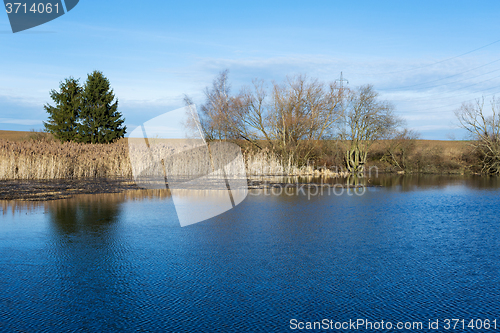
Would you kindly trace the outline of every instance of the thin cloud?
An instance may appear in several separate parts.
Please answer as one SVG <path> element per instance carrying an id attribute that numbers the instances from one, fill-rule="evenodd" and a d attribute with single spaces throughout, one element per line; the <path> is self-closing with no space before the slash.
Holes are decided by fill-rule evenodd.
<path id="1" fill-rule="evenodd" d="M 7 124 L 27 125 L 28 126 L 33 125 L 33 126 L 37 125 L 41 126 L 43 121 L 41 120 L 24 119 L 4 118 L 0 118 L 0 123 Z"/>

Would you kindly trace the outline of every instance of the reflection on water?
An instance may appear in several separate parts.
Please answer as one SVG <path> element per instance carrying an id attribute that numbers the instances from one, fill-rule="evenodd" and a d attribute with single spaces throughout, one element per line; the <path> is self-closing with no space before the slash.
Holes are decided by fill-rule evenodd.
<path id="1" fill-rule="evenodd" d="M 251 177 L 255 180 L 272 183 L 312 183 L 336 185 L 348 185 L 352 186 L 359 185 L 369 185 L 380 186 L 407 191 L 411 191 L 420 188 L 441 188 L 449 186 L 463 186 L 473 189 L 496 189 L 500 188 L 500 177 L 490 177 L 470 175 L 444 175 L 422 174 L 407 175 L 385 174 L 375 174 L 361 178 L 354 176 L 346 178 L 335 178 L 308 176 L 292 176 L 294 177 L 273 176 Z"/>
<path id="2" fill-rule="evenodd" d="M 67 209 L 69 216 L 75 216 L 69 211 L 76 211 L 78 206 L 83 203 L 88 206 L 100 206 L 109 204 L 112 205 L 117 205 L 126 201 L 135 200 L 145 200 L 155 198 L 168 198 L 171 196 L 169 190 L 131 190 L 123 193 L 97 194 L 87 194 L 77 195 L 69 199 L 65 199 L 46 201 L 8 201 L 0 200 L 0 213 L 5 214 L 11 212 L 12 214 L 22 212 L 32 212 L 40 209 L 44 209 L 52 214 L 58 215 L 67 213 L 59 213 L 58 211 Z"/>
<path id="3" fill-rule="evenodd" d="M 500 189 L 500 177 L 467 176 L 459 175 L 428 175 L 424 174 L 408 175 L 379 174 L 373 177 L 355 178 L 331 178 L 308 176 L 272 176 L 252 177 L 252 180 L 271 183 L 283 183 L 296 184 L 311 183 L 335 185 L 368 185 L 381 186 L 396 190 L 411 191 L 418 189 L 431 188 L 444 188 L 450 186 L 462 186 L 472 189 Z M 81 202 L 99 202 L 120 203 L 131 200 L 142 200 L 156 198 L 171 198 L 170 190 L 133 190 L 122 193 L 86 195 L 79 195 L 69 199 L 65 199 L 50 201 L 4 201 L 0 200 L 0 214 L 30 211 L 34 211 L 42 207 L 47 210 L 53 212 L 58 210 L 58 207 L 67 205 L 69 210 L 74 209 Z M 187 199 L 192 196 L 193 199 L 206 197 L 208 192 L 201 190 L 186 190 L 178 189 L 178 195 Z"/>
<path id="4" fill-rule="evenodd" d="M 1 203 L 0 230 L 0 332 L 43 332 L 78 331 L 107 332 L 141 331 L 196 332 L 289 332 L 289 320 L 314 321 L 326 318 L 338 321 L 361 318 L 374 321 L 423 321 L 441 318 L 480 318 L 493 320 L 500 318 L 500 223 L 500 186 L 494 178 L 423 176 L 369 179 L 386 187 L 369 187 L 363 196 L 323 195 L 311 196 L 296 190 L 293 195 L 265 195 L 263 191 L 254 190 L 242 203 L 231 210 L 207 221 L 184 228 L 180 228 L 172 198 L 167 191 L 139 191 L 120 194 L 84 195 L 59 201 L 32 203 L 28 202 Z"/>
<path id="5" fill-rule="evenodd" d="M 117 222 L 117 218 L 119 214 L 119 203 L 114 198 L 109 199 L 104 196 L 97 198 L 82 198 L 77 201 L 57 201 L 49 206 L 49 212 L 51 216 L 51 220 L 59 232 L 66 234 L 72 234 L 80 232 L 97 232 L 105 227 L 109 226 Z"/>
<path id="6" fill-rule="evenodd" d="M 411 191 L 420 188 L 443 188 L 449 186 L 464 186 L 471 189 L 496 189 L 500 188 L 500 177 L 471 176 L 455 175 L 422 175 L 418 174 L 414 175 L 386 175 L 382 174 L 376 178 L 372 178 L 372 184 L 377 185 L 381 185 L 387 187 L 398 187 L 405 191 Z"/>

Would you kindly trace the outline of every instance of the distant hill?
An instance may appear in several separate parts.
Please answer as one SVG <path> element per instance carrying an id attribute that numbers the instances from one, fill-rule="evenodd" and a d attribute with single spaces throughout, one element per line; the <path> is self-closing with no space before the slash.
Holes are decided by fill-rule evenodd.
<path id="1" fill-rule="evenodd" d="M 12 131 L 0 130 L 0 139 L 3 139 L 11 141 L 22 141 L 28 139 L 29 139 L 30 135 L 34 134 L 34 132 L 24 131 Z"/>
<path id="2" fill-rule="evenodd" d="M 53 137 L 51 134 L 38 131 L 14 131 L 0 130 L 0 140 L 17 141 L 23 141 L 31 139 L 35 139 L 36 140 L 42 138 L 48 138 L 52 139 Z M 127 142 L 127 138 L 122 138 L 117 141 L 121 142 Z"/>

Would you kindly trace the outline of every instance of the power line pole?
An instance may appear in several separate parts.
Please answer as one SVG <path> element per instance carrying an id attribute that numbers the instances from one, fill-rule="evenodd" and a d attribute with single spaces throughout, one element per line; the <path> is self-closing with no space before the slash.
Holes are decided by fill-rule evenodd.
<path id="1" fill-rule="evenodd" d="M 346 79 L 344 79 L 342 71 L 341 71 L 340 75 L 340 79 L 335 80 L 335 82 L 340 82 L 340 86 L 339 91 L 341 107 L 342 114 L 344 114 L 344 105 L 343 88 L 344 90 L 343 84 L 345 81 L 348 85 L 349 83 L 350 82 Z M 345 129 L 347 135 L 347 118 L 344 117 Z"/>
<path id="2" fill-rule="evenodd" d="M 335 80 L 335 82 L 340 82 L 340 93 L 342 97 L 343 91 L 343 83 L 344 81 L 348 83 L 346 84 L 349 84 L 349 81 L 348 80 L 343 78 L 343 72 L 341 71 L 340 75 L 340 79 Z"/>

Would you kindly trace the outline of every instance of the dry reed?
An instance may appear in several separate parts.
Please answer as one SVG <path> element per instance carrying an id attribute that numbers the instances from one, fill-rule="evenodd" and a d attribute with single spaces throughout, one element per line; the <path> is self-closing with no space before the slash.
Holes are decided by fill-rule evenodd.
<path id="1" fill-rule="evenodd" d="M 93 144 L 61 143 L 54 141 L 23 141 L 17 142 L 0 140 L 0 179 L 6 180 L 23 179 L 23 180 L 36 179 L 68 179 L 110 177 L 131 177 L 131 170 L 128 155 L 128 148 L 125 142 L 119 142 L 112 144 Z"/>
<path id="2" fill-rule="evenodd" d="M 38 180 L 124 177 L 132 180 L 133 176 L 129 153 L 129 146 L 126 139 L 110 144 L 93 144 L 63 143 L 49 140 L 9 141 L 0 139 L 0 180 Z M 278 155 L 265 149 L 258 152 L 245 151 L 243 157 L 246 167 L 246 174 L 250 176 L 273 175 L 309 175 L 335 177 L 344 176 L 343 174 L 331 171 L 327 169 L 317 170 L 311 165 L 302 167 L 298 167 L 281 161 Z M 182 158 L 190 163 L 178 163 L 174 173 L 188 175 L 202 174 L 206 168 L 207 158 L 198 156 L 195 149 Z M 230 163 L 226 167 L 230 174 L 236 175 L 241 174 L 237 163 Z M 147 168 L 150 161 L 143 154 L 140 169 Z M 132 149 L 132 156 L 135 160 L 133 164 L 137 167 L 137 157 Z M 235 156 L 234 150 L 228 149 L 228 154 Z M 151 156 L 159 155 L 154 150 Z M 187 149 L 183 146 L 181 150 Z"/>
<path id="3" fill-rule="evenodd" d="M 325 168 L 318 169 L 313 166 L 315 165 L 309 165 L 298 167 L 280 159 L 280 157 L 275 153 L 267 149 L 263 149 L 259 151 L 246 151 L 244 155 L 245 159 L 247 174 L 249 176 L 316 176 L 333 177 L 331 178 L 343 177 L 347 177 L 348 172 L 342 171 L 335 171 Z"/>

